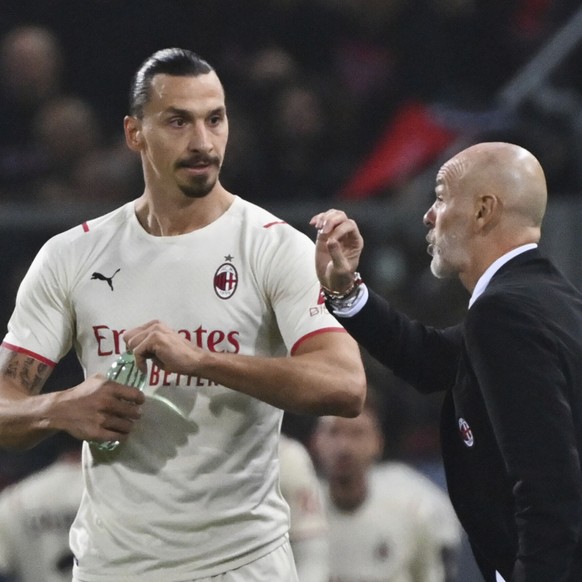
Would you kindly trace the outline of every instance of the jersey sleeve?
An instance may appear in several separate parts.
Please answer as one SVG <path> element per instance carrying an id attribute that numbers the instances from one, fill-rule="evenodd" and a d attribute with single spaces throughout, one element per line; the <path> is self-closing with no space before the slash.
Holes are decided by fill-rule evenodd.
<path id="1" fill-rule="evenodd" d="M 341 324 L 328 312 L 321 293 L 321 289 L 315 270 L 315 244 L 305 235 L 285 224 L 274 227 L 281 230 L 269 246 L 269 251 L 262 255 L 265 266 L 267 291 L 278 322 L 279 330 L 288 349 L 291 354 L 303 339 L 311 335 L 325 331 L 343 331 Z"/>
<path id="2" fill-rule="evenodd" d="M 27 352 L 54 365 L 68 352 L 72 344 L 74 322 L 66 290 L 67 280 L 63 263 L 63 251 L 49 240 L 38 253 L 21 283 L 17 294 L 15 308 L 8 324 L 8 332 L 4 339 L 4 345 L 10 348 Z"/>

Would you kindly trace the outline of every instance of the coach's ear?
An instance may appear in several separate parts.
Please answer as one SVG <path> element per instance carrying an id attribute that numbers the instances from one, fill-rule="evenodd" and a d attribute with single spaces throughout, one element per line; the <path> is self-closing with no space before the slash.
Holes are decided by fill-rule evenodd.
<path id="1" fill-rule="evenodd" d="M 498 196 L 493 194 L 486 193 L 480 196 L 476 199 L 475 221 L 475 230 L 481 232 L 488 232 L 494 228 L 499 222 L 503 208 L 503 206 Z"/>
<path id="2" fill-rule="evenodd" d="M 141 151 L 143 142 L 141 128 L 141 120 L 132 116 L 125 116 L 124 121 L 124 128 L 126 143 L 130 149 L 137 152 Z"/>

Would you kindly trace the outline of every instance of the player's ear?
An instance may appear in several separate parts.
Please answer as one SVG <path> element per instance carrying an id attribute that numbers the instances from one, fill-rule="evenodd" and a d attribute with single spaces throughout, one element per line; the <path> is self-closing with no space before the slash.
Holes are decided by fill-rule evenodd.
<path id="1" fill-rule="evenodd" d="M 126 142 L 129 148 L 134 151 L 140 151 L 143 143 L 141 127 L 141 120 L 132 116 L 125 116 L 124 121 L 124 129 Z"/>

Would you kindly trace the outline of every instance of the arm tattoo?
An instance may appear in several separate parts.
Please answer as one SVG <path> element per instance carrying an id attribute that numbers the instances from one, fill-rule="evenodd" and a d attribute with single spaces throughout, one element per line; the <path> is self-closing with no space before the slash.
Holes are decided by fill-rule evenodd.
<path id="1" fill-rule="evenodd" d="M 31 357 L 23 357 L 17 353 L 13 353 L 8 360 L 1 371 L 6 376 L 13 379 L 18 380 L 21 385 L 26 388 L 29 393 L 35 393 L 39 392 L 47 378 L 47 373 L 49 366 Z"/>

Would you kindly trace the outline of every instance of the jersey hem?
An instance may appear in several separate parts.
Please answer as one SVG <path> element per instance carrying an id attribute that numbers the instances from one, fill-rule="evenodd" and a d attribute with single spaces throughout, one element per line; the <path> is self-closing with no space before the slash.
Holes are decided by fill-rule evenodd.
<path id="1" fill-rule="evenodd" d="M 114 579 L 125 582 L 159 582 L 161 577 L 166 578 L 171 575 L 172 582 L 194 582 L 200 579 L 216 576 L 223 574 L 247 565 L 255 561 L 264 557 L 289 541 L 289 536 L 286 534 L 260 548 L 233 560 L 222 562 L 218 566 L 205 568 L 187 573 L 181 574 L 174 572 L 172 568 L 158 570 L 150 575 L 146 573 L 137 574 L 129 576 L 125 575 L 118 576 L 114 575 Z M 72 582 L 108 582 L 112 579 L 111 574 L 103 575 L 82 574 L 79 567 L 75 564 L 73 567 L 73 578 Z"/>

